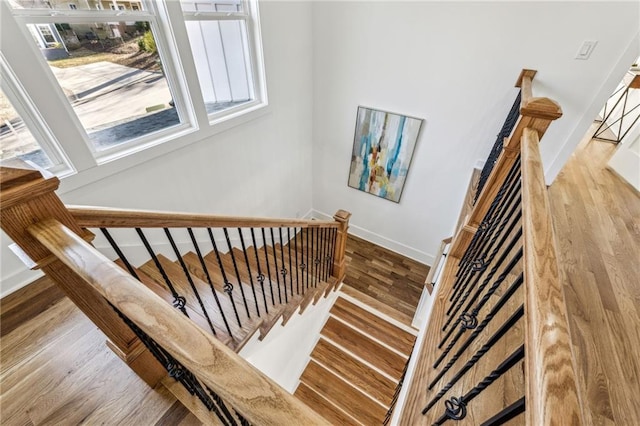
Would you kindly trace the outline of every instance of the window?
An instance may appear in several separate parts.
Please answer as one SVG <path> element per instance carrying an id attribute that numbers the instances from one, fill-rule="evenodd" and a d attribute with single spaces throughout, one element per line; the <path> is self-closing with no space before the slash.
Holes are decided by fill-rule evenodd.
<path id="1" fill-rule="evenodd" d="M 180 142 L 190 143 L 204 139 L 230 126 L 216 126 L 225 120 L 233 124 L 244 122 L 235 118 L 256 111 L 267 104 L 256 3 L 252 0 L 208 0 L 173 2 L 173 0 L 88 1 L 50 0 L 13 0 L 0 6 L 12 8 L 13 30 L 22 46 L 26 35 L 31 35 L 35 45 L 23 59 L 16 43 L 9 58 L 22 66 L 21 72 L 31 75 L 24 83 L 27 93 L 31 93 L 58 136 L 62 149 L 80 172 L 170 141 L 170 147 L 154 148 L 154 155 L 176 149 Z M 50 82 L 55 85 L 44 97 L 37 87 Z M 205 100 L 194 104 L 189 90 L 201 91 L 192 98 Z M 137 159 L 126 162 L 126 167 L 145 158 L 137 154 Z M 178 51 L 176 46 L 188 44 L 192 47 Z M 56 151 L 40 145 L 47 154 Z M 96 170 L 90 176 L 99 176 L 102 172 Z M 114 165 L 101 170 L 117 170 Z M 34 135 L 37 142 L 47 139 Z M 53 163 L 65 163 L 59 159 Z"/>
<path id="2" fill-rule="evenodd" d="M 8 66 L 4 57 L 0 53 L 0 160 L 18 158 L 35 164 L 53 172 L 62 173 L 70 171 L 66 160 L 58 148 L 50 132 L 31 103 L 28 97 L 18 82 L 15 75 Z"/>
<path id="3" fill-rule="evenodd" d="M 238 0 L 180 0 L 185 18 L 188 35 L 207 112 L 212 119 L 238 108 L 260 103 L 262 96 L 262 81 L 257 70 L 257 47 L 253 35 L 254 17 L 251 13 L 249 2 Z"/>

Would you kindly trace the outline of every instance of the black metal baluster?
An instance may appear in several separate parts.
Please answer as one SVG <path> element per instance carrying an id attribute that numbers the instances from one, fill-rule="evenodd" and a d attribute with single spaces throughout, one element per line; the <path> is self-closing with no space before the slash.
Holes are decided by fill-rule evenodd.
<path id="1" fill-rule="evenodd" d="M 211 398 L 204 390 L 199 381 L 192 372 L 181 364 L 167 351 L 154 340 L 140 329 L 139 327 L 123 314 L 115 307 L 111 305 L 115 311 L 140 340 L 161 365 L 166 369 L 170 376 L 182 384 L 189 393 L 196 396 L 208 410 L 212 411 L 219 419 L 223 425 L 235 425 L 235 422 L 229 423 L 227 419 Z"/>
<path id="2" fill-rule="evenodd" d="M 487 341 L 461 368 L 453 377 L 432 399 L 427 405 L 424 411 L 423 409 L 423 414 L 427 411 L 450 389 L 455 385 L 460 378 L 480 360 L 489 349 L 505 335 L 509 329 L 511 329 L 524 314 L 524 307 L 522 304 L 510 317 Z"/>
<path id="3" fill-rule="evenodd" d="M 519 206 L 519 202 L 514 203 L 515 198 L 520 195 L 520 183 L 519 164 L 518 167 L 513 166 L 507 179 L 501 187 L 499 192 L 492 203 L 490 210 L 483 219 L 477 233 L 473 236 L 472 243 L 465 253 L 460 263 L 460 267 L 456 275 L 455 290 L 449 299 L 452 303 L 446 315 L 450 315 L 452 307 L 456 304 L 460 296 L 465 290 L 469 283 L 468 278 L 479 271 L 481 272 L 486 264 L 485 260 L 486 252 L 490 250 L 498 235 L 504 227 L 504 220 L 508 221 L 511 216 L 513 211 Z M 490 241 L 491 245 L 487 247 Z M 511 210 L 508 206 L 512 206 Z M 478 270 L 478 263 L 480 267 Z"/>
<path id="4" fill-rule="evenodd" d="M 213 334 L 216 335 L 215 329 L 199 293 L 192 278 L 186 265 L 168 228 L 163 228 L 164 232 L 167 237 L 180 265 L 187 280 L 196 298 L 204 316 Z"/>
<path id="5" fill-rule="evenodd" d="M 282 304 L 282 299 L 280 279 L 279 276 L 280 276 L 278 268 L 277 256 L 276 252 L 274 235 L 273 228 L 270 228 L 271 239 L 274 264 L 274 272 L 276 277 L 278 289 L 279 303 Z M 287 297 L 286 292 L 286 282 L 285 285 L 285 302 Z"/>
<path id="6" fill-rule="evenodd" d="M 254 230 L 253 228 L 250 228 L 251 235 L 253 244 L 257 267 L 257 279 L 260 285 L 263 297 L 263 301 L 266 314 L 268 315 L 269 313 L 267 301 L 266 294 L 264 286 L 265 277 L 261 270 L 261 268 L 256 240 Z M 271 292 L 272 300 L 272 304 L 274 304 L 273 297 L 273 292 Z"/>
<path id="7" fill-rule="evenodd" d="M 313 239 L 312 240 L 312 244 L 315 238 L 315 242 L 313 250 L 314 264 L 314 287 L 317 287 L 319 280 L 319 268 L 320 264 L 319 255 L 319 229 L 315 228 L 312 235 Z"/>
<path id="8" fill-rule="evenodd" d="M 288 303 L 287 288 L 287 281 L 286 279 L 288 272 L 286 268 L 286 264 L 284 254 L 285 250 L 282 237 L 282 228 L 280 227 L 278 228 L 280 245 L 281 263 L 282 261 L 281 273 L 283 282 L 285 298 L 285 303 Z"/>
<path id="9" fill-rule="evenodd" d="M 215 289 L 211 278 L 205 261 L 198 244 L 196 240 L 193 232 L 191 228 L 187 228 L 188 232 L 197 255 L 213 296 L 217 306 L 219 310 L 229 336 L 233 338 L 233 334 L 228 323 L 225 312 L 224 311 L 219 300 L 217 292 Z"/>
<path id="10" fill-rule="evenodd" d="M 524 358 L 525 349 L 524 348 L 524 344 L 517 349 L 494 370 L 466 394 L 460 398 L 455 398 L 459 408 L 465 407 L 472 400 L 511 368 Z M 459 420 L 465 417 L 463 416 L 465 415 L 459 416 L 446 405 L 447 409 L 443 415 L 433 424 L 436 425 L 441 425 L 449 419 Z M 466 407 L 462 412 L 466 415 Z M 423 410 L 423 414 L 425 415 L 427 410 Z"/>
<path id="11" fill-rule="evenodd" d="M 478 183 L 478 187 L 474 199 L 474 204 L 475 204 L 501 153 L 502 153 L 504 140 L 505 138 L 509 137 L 519 117 L 520 113 L 519 111 L 521 103 L 521 92 L 518 92 L 518 94 L 505 121 L 501 130 L 497 135 L 496 140 L 487 160 L 484 165 Z"/>
<path id="12" fill-rule="evenodd" d="M 429 386 L 430 390 L 435 384 L 450 368 L 459 358 L 466 349 L 480 334 L 491 321 L 499 311 L 515 292 L 523 283 L 523 276 L 521 273 L 519 276 L 509 288 L 501 297 L 490 311 L 485 317 L 482 322 L 475 327 L 473 332 L 467 339 L 458 349 L 452 358 L 446 364 L 438 375 Z M 439 357 L 434 364 L 433 368 L 437 368 L 442 361 L 447 355 L 458 339 L 455 339 Z M 474 311 L 471 315 L 477 317 L 478 312 Z M 461 331 L 465 332 L 468 328 L 464 327 Z"/>
<path id="13" fill-rule="evenodd" d="M 327 281 L 330 275 L 329 272 L 330 272 L 331 248 L 331 241 L 332 229 L 328 228 L 327 228 L 325 232 L 326 236 L 326 242 L 325 246 L 326 246 L 324 262 L 325 262 L 325 281 Z"/>
<path id="14" fill-rule="evenodd" d="M 246 312 L 248 318 L 251 318 L 245 293 L 244 292 L 242 281 L 239 272 L 233 249 L 228 232 L 227 228 L 222 228 L 224 233 L 229 253 L 231 257 L 233 265 L 237 280 L 238 286 L 240 290 L 243 302 Z"/>
<path id="15" fill-rule="evenodd" d="M 236 306 L 233 295 L 233 287 L 232 283 L 228 280 L 215 240 L 213 233 L 211 228 L 207 228 L 208 233 L 212 244 L 221 273 L 224 283 L 223 287 L 229 298 L 236 318 L 239 326 L 242 327 L 241 322 Z"/>
<path id="16" fill-rule="evenodd" d="M 336 247 L 337 241 L 337 229 L 334 228 L 332 231 L 332 236 L 331 253 L 330 264 L 331 266 L 330 273 L 332 277 L 334 273 L 334 262 L 333 262 L 335 254 Z"/>
<path id="17" fill-rule="evenodd" d="M 292 282 L 293 278 L 292 259 L 291 246 L 292 242 L 291 241 L 290 229 L 291 228 L 287 227 L 287 236 L 288 244 L 287 242 L 288 249 L 289 265 L 289 269 L 290 287 L 292 299 L 294 297 L 293 286 Z"/>
<path id="18" fill-rule="evenodd" d="M 325 273 L 326 267 L 325 257 L 326 255 L 326 231 L 325 227 L 320 229 L 321 237 L 321 248 L 320 259 L 321 263 L 320 268 L 320 276 L 322 281 L 326 281 Z"/>
<path id="19" fill-rule="evenodd" d="M 140 281 L 139 277 L 136 272 L 119 247 L 106 228 L 99 228 L 108 241 L 116 253 L 119 259 L 121 259 L 130 274 L 134 277 Z"/>
<path id="20" fill-rule="evenodd" d="M 298 249 L 298 233 L 296 228 L 294 226 L 294 239 L 295 253 L 296 275 L 296 287 L 297 293 L 299 296 L 300 292 L 300 283 L 299 270 Z M 303 288 L 302 286 L 304 295 L 304 285 Z"/>
<path id="21" fill-rule="evenodd" d="M 315 289 L 315 259 L 314 242 L 315 228 L 311 228 L 311 236 L 310 240 L 311 244 L 310 248 L 311 262 L 309 265 L 311 270 L 311 287 Z"/>
<path id="22" fill-rule="evenodd" d="M 520 227 L 503 252 L 498 260 L 489 272 L 480 286 L 478 286 L 474 295 L 467 304 L 463 311 L 467 312 L 471 304 L 475 302 L 481 293 L 500 267 L 505 261 L 516 245 L 520 242 L 522 234 L 522 227 Z M 505 241 L 517 223 L 519 223 L 519 218 L 512 223 L 508 232 L 505 232 L 499 244 L 491 254 L 488 263 L 491 264 L 500 248 L 504 246 Z M 482 276 L 482 274 L 478 274 L 474 282 L 465 293 L 455 308 L 454 315 L 456 314 L 465 302 Z M 499 282 L 502 282 L 508 273 L 514 268 L 521 256 L 521 250 L 510 262 L 507 269 L 499 277 Z M 457 325 L 460 323 L 460 317 L 457 318 L 437 348 L 441 348 Z M 453 319 L 453 315 L 448 318 Z M 449 324 L 451 321 L 447 321 Z"/>
<path id="23" fill-rule="evenodd" d="M 306 250 L 306 287 L 308 290 L 309 286 L 309 275 L 312 268 L 310 261 L 310 257 L 309 255 L 310 251 L 309 238 L 309 228 L 305 228 L 306 240 L 306 246 L 305 244 Z"/>
<path id="24" fill-rule="evenodd" d="M 514 418 L 524 412 L 526 408 L 525 397 L 520 398 L 520 399 L 506 407 L 498 413 L 482 423 L 481 426 L 498 426 L 503 424 Z"/>
<path id="25" fill-rule="evenodd" d="M 253 295 L 255 306 L 258 317 L 260 317 L 260 312 L 258 304 L 258 297 L 257 299 L 253 278 L 249 264 L 249 260 L 244 240 L 242 230 L 241 228 L 237 228 L 240 239 L 242 250 L 244 255 L 245 263 L 248 273 L 251 287 Z"/>
<path id="26" fill-rule="evenodd" d="M 174 299 L 173 306 L 181 310 L 184 315 L 188 317 L 185 307 L 186 303 L 186 299 L 178 294 L 163 268 L 156 255 L 143 232 L 140 228 L 135 228 L 135 229 L 147 251 L 150 255 L 156 267 L 159 271 L 161 275 L 172 295 Z"/>
<path id="27" fill-rule="evenodd" d="M 460 298 L 468 288 L 470 289 L 476 284 L 479 277 L 489 265 L 504 241 L 515 225 L 519 222 L 522 212 L 520 203 L 521 201 L 521 195 L 519 191 L 514 194 L 515 197 L 503 210 L 499 224 L 494 228 L 487 235 L 483 236 L 482 251 L 474 261 L 469 263 L 467 270 L 460 278 L 465 283 L 457 288 L 457 293 L 454 298 L 450 299 L 452 303 L 446 312 L 449 316 L 459 302 Z M 502 236 L 501 242 L 496 245 L 497 238 Z M 476 281 L 471 285 L 469 285 L 474 276 Z M 509 225 L 507 232 L 503 232 L 508 223 Z M 449 318 L 445 327 L 451 322 L 451 318 Z"/>
<path id="28" fill-rule="evenodd" d="M 267 275 L 269 279 L 270 293 L 271 294 L 272 306 L 275 306 L 275 302 L 274 295 L 272 279 L 270 268 L 269 258 L 268 253 L 268 247 L 264 228 L 261 228 L 262 235 L 263 241 L 263 250 L 266 263 L 267 271 Z M 277 271 L 276 274 L 277 276 Z"/>

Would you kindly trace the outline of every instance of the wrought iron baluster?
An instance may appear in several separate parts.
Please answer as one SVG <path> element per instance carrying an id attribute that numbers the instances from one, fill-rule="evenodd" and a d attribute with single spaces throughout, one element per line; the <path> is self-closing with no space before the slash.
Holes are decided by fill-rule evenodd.
<path id="1" fill-rule="evenodd" d="M 333 259 L 334 261 L 335 252 L 337 241 L 337 229 L 334 228 L 332 231 L 332 242 L 331 246 L 330 269 L 330 275 L 333 276 L 334 272 L 334 264 Z"/>
<path id="2" fill-rule="evenodd" d="M 280 226 L 278 229 L 280 245 L 281 265 L 281 270 L 280 270 L 282 277 L 284 294 L 285 296 L 285 303 L 288 303 L 287 280 L 288 270 L 286 269 L 285 252 L 282 235 L 282 229 Z"/>
<path id="3" fill-rule="evenodd" d="M 293 280 L 292 258 L 291 247 L 291 240 L 290 229 L 291 228 L 287 227 L 287 239 L 288 243 L 287 244 L 288 248 L 289 266 L 290 288 L 292 297 L 294 296 L 292 279 Z"/>
<path id="4" fill-rule="evenodd" d="M 246 312 L 248 318 L 252 318 L 248 307 L 248 303 L 245 295 L 242 281 L 240 277 L 239 271 L 232 246 L 227 228 L 222 228 L 224 233 L 229 253 L 231 257 L 234 269 L 235 274 L 237 279 L 237 284 L 240 289 L 240 291 Z"/>
<path id="5" fill-rule="evenodd" d="M 156 267 L 160 273 L 164 281 L 172 295 L 174 299 L 173 306 L 181 310 L 184 315 L 188 317 L 188 315 L 185 307 L 186 303 L 186 299 L 182 296 L 178 294 L 169 278 L 163 268 L 156 255 L 143 232 L 140 228 L 135 228 L 135 229 L 147 251 L 151 257 Z"/>
<path id="6" fill-rule="evenodd" d="M 213 233 L 211 228 L 207 228 L 208 234 L 210 238 L 214 251 L 221 273 L 224 283 L 224 290 L 227 294 L 230 300 L 237 322 L 240 327 L 242 327 L 241 322 L 236 306 L 233 295 L 233 285 L 229 281 L 222 262 Z"/>
<path id="7" fill-rule="evenodd" d="M 319 229 L 315 227 L 314 231 L 315 237 L 315 244 L 313 254 L 314 252 L 314 287 L 318 287 L 317 286 L 320 280 L 320 256 L 319 252 L 320 252 Z"/>
<path id="8" fill-rule="evenodd" d="M 322 247 L 320 259 L 321 261 L 321 277 L 323 281 L 326 281 L 326 266 L 327 244 L 327 229 L 323 228 L 321 228 L 321 241 Z"/>
<path id="9" fill-rule="evenodd" d="M 203 302 L 192 278 L 186 265 L 168 228 L 163 228 L 166 235 L 188 282 L 207 322 L 213 334 L 216 335 L 216 332 L 207 310 Z"/>
<path id="10" fill-rule="evenodd" d="M 523 397 L 506 407 L 498 413 L 482 423 L 480 426 L 498 426 L 503 424 L 516 417 L 525 411 L 526 407 L 525 398 L 523 395 Z"/>
<path id="11" fill-rule="evenodd" d="M 516 233 L 503 251 L 500 257 L 486 276 L 481 285 L 477 287 L 476 291 L 463 310 L 466 312 L 475 301 L 505 261 L 516 245 L 521 241 L 522 231 L 521 225 Z M 509 272 L 516 266 L 522 255 L 521 249 L 511 260 L 506 270 L 501 273 L 498 279 L 498 285 L 504 280 Z M 474 282 L 465 293 L 453 311 L 455 316 L 465 302 L 477 284 L 479 280 L 483 275 L 479 273 Z M 488 258 L 491 265 L 500 248 L 503 247 L 515 224 L 520 222 L 517 220 L 512 223 L 508 232 L 506 232 L 498 245 Z M 446 341 L 460 321 L 458 317 L 453 324 L 444 338 L 438 348 L 441 348 L 442 344 Z M 450 315 L 449 320 L 455 317 Z M 446 327 L 450 321 L 447 321 Z"/>
<path id="12" fill-rule="evenodd" d="M 269 279 L 270 294 L 272 302 L 272 306 L 275 306 L 275 302 L 274 295 L 272 278 L 268 253 L 268 246 L 264 228 L 261 228 L 263 243 L 263 249 L 267 270 L 267 275 Z M 276 274 L 277 276 L 277 271 Z"/>
<path id="13" fill-rule="evenodd" d="M 282 229 L 280 226 L 278 229 L 279 234 L 280 248 L 281 260 L 282 264 L 281 271 L 284 289 L 285 299 L 285 303 L 288 303 L 287 288 L 287 284 L 286 279 L 288 272 L 286 268 L 286 264 L 284 255 L 285 249 L 283 243 L 282 233 Z"/>
<path id="14" fill-rule="evenodd" d="M 125 256 L 120 248 L 110 234 L 106 228 L 99 228 L 112 247 L 116 253 L 118 257 L 124 264 L 130 274 L 134 277 L 140 281 L 139 277 L 133 267 Z"/>
<path id="15" fill-rule="evenodd" d="M 274 235 L 273 228 L 270 228 L 271 239 L 273 256 L 274 264 L 274 270 L 276 278 L 278 289 L 279 303 L 282 304 L 282 298 L 280 281 L 278 268 L 277 255 L 275 245 L 275 240 Z M 285 284 L 285 302 L 286 300 L 286 282 Z"/>
<path id="16" fill-rule="evenodd" d="M 460 378 L 480 360 L 485 354 L 487 352 L 511 329 L 524 314 L 524 307 L 522 304 L 509 318 L 487 341 L 461 368 L 445 386 L 431 400 L 423 411 L 423 414 L 439 401 L 442 396 L 456 384 Z"/>
<path id="17" fill-rule="evenodd" d="M 459 399 L 460 403 L 465 406 L 495 381 L 524 358 L 525 349 L 524 348 L 524 344 L 517 349 L 495 369 L 472 389 Z M 455 418 L 450 416 L 450 412 L 446 411 L 433 425 L 442 425 L 446 420 Z M 423 410 L 423 414 L 426 414 L 426 410 Z"/>
<path id="18" fill-rule="evenodd" d="M 296 287 L 297 293 L 299 296 L 300 292 L 300 283 L 299 270 L 298 249 L 298 235 L 297 228 L 294 227 L 294 238 L 295 254 L 296 276 Z M 304 295 L 304 286 L 302 286 L 303 291 L 302 289 Z"/>
<path id="19" fill-rule="evenodd" d="M 307 290 L 309 288 L 309 284 L 310 272 L 312 268 L 312 266 L 310 262 L 310 258 L 309 254 L 310 252 L 309 237 L 309 228 L 305 228 L 306 240 L 306 246 L 305 244 L 306 250 L 306 286 Z"/>
<path id="20" fill-rule="evenodd" d="M 189 235 L 203 270 L 211 291 L 224 323 L 229 336 L 233 338 L 233 334 L 228 323 L 225 312 L 224 311 L 219 300 L 217 292 L 214 287 L 213 282 L 210 276 L 206 262 L 203 257 L 200 249 L 195 238 L 192 228 L 187 228 Z"/>
<path id="21" fill-rule="evenodd" d="M 257 279 L 260 285 L 263 297 L 263 301 L 266 314 L 268 315 L 269 313 L 267 301 L 266 294 L 264 286 L 265 277 L 261 270 L 261 268 L 258 251 L 255 235 L 254 228 L 250 228 L 251 235 L 257 267 Z M 272 298 L 272 304 L 274 304 L 273 299 L 273 292 L 271 292 Z"/>
<path id="22" fill-rule="evenodd" d="M 249 260 L 244 240 L 242 229 L 238 227 L 237 229 L 240 239 L 242 249 L 245 261 L 245 263 L 249 278 L 254 301 L 257 315 L 260 317 L 260 312 L 258 304 L 258 299 L 256 295 L 256 292 L 252 274 L 250 267 Z"/>
<path id="23" fill-rule="evenodd" d="M 498 159 L 503 149 L 503 143 L 505 138 L 509 137 L 520 115 L 519 110 L 521 102 L 521 93 L 520 90 L 509 112 L 501 130 L 497 135 L 495 143 L 483 168 L 478 183 L 478 187 L 474 199 L 474 204 L 475 204 Z"/>
<path id="24" fill-rule="evenodd" d="M 429 386 L 429 389 L 450 369 L 468 347 L 480 334 L 484 329 L 492 320 L 499 311 L 523 283 L 523 274 L 521 273 L 490 311 L 463 344 L 458 349 L 452 358 L 446 364 L 438 375 Z M 434 364 L 433 368 L 437 368 L 442 361 L 447 355 L 458 340 L 452 341 L 445 351 L 439 357 Z M 464 327 L 463 332 L 468 330 Z M 471 314 L 477 316 L 476 312 Z"/>
<path id="25" fill-rule="evenodd" d="M 469 283 L 468 278 L 481 270 L 487 264 L 485 260 L 487 252 L 491 250 L 491 246 L 495 243 L 495 239 L 503 229 L 505 221 L 509 221 L 515 209 L 519 208 L 519 202 L 514 202 L 520 195 L 520 179 L 519 168 L 513 167 L 510 175 L 511 181 L 507 180 L 502 186 L 492 205 L 493 210 L 486 215 L 472 241 L 472 245 L 468 248 L 463 257 L 465 261 L 460 263 L 460 267 L 456 275 L 456 281 L 455 285 L 456 289 L 449 299 L 452 303 L 446 315 L 450 315 L 452 306 L 456 304 Z M 477 262 L 480 262 L 481 269 L 477 268 Z"/>

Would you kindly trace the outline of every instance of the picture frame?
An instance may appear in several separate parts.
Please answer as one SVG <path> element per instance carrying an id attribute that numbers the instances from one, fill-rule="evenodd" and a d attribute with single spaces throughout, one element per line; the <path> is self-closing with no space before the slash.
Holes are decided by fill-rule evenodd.
<path id="1" fill-rule="evenodd" d="M 413 155 L 424 119 L 422 119 L 362 106 L 358 106 L 348 181 L 348 186 L 394 202 L 399 203 L 403 191 Z"/>

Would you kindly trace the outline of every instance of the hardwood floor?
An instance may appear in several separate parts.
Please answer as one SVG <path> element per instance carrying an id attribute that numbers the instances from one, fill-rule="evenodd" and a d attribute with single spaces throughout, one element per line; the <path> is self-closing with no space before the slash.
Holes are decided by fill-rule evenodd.
<path id="1" fill-rule="evenodd" d="M 347 269 L 344 283 L 412 318 L 424 287 L 424 282 L 429 270 L 428 266 L 376 245 L 355 236 L 349 234 L 346 247 Z"/>
<path id="2" fill-rule="evenodd" d="M 105 337 L 68 298 L 59 300 L 38 315 L 28 320 L 2 336 L 0 343 L 0 380 L 2 391 L 0 399 L 0 414 L 2 425 L 81 425 L 110 424 L 133 425 L 201 425 L 165 388 L 151 389 L 128 368 L 105 344 Z"/>
<path id="3" fill-rule="evenodd" d="M 640 195 L 605 166 L 615 149 L 615 145 L 586 137 L 549 190 L 565 283 L 565 292 L 575 355 L 578 362 L 579 378 L 588 424 L 601 425 L 640 425 L 640 407 L 638 403 L 640 388 Z"/>

